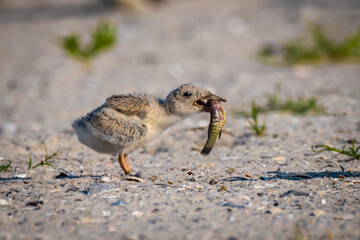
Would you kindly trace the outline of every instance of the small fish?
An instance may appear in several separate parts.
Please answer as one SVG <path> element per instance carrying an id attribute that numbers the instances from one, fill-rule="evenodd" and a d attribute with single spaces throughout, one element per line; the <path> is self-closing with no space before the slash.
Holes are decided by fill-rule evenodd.
<path id="1" fill-rule="evenodd" d="M 208 138 L 206 143 L 204 147 L 201 152 L 202 155 L 207 156 L 210 152 L 215 144 L 216 140 L 221 137 L 222 128 L 224 127 L 226 120 L 226 113 L 220 102 L 216 101 L 208 101 L 208 106 L 210 110 L 210 122 L 208 130 Z"/>

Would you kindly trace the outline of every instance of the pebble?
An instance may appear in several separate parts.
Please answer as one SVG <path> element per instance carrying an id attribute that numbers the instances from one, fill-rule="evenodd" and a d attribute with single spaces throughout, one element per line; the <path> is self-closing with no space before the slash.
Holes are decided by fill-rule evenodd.
<path id="1" fill-rule="evenodd" d="M 216 185 L 218 183 L 215 179 L 211 179 L 209 184 L 212 185 Z"/>
<path id="2" fill-rule="evenodd" d="M 141 178 L 134 176 L 129 176 L 125 179 L 128 181 L 143 182 L 145 182 L 145 180 Z"/>
<path id="3" fill-rule="evenodd" d="M 227 202 L 222 204 L 219 206 L 225 207 L 236 208 L 240 209 L 244 209 L 245 207 L 246 206 L 230 203 L 231 202 Z"/>
<path id="4" fill-rule="evenodd" d="M 180 188 L 176 190 L 179 191 L 189 190 L 192 188 L 190 186 L 184 185 Z"/>
<path id="5" fill-rule="evenodd" d="M 235 173 L 235 170 L 234 169 L 229 169 L 225 171 L 229 174 L 231 174 Z"/>
<path id="6" fill-rule="evenodd" d="M 347 177 L 345 175 L 341 174 L 339 174 L 338 177 L 340 179 L 345 179 Z"/>
<path id="7" fill-rule="evenodd" d="M 265 183 L 264 186 L 267 187 L 271 188 L 272 187 L 277 186 L 275 184 Z"/>
<path id="8" fill-rule="evenodd" d="M 139 211 L 133 211 L 132 214 L 134 216 L 137 218 L 141 217 L 143 214 L 143 212 Z"/>
<path id="9" fill-rule="evenodd" d="M 108 211 L 102 211 L 102 215 L 105 217 L 108 217 L 112 214 Z"/>
<path id="10" fill-rule="evenodd" d="M 272 160 L 277 162 L 281 164 L 286 163 L 287 159 L 284 157 L 279 157 L 281 156 L 277 157 L 272 157 Z"/>
<path id="11" fill-rule="evenodd" d="M 62 172 L 54 178 L 59 179 L 61 179 L 69 177 L 70 176 L 66 173 Z"/>
<path id="12" fill-rule="evenodd" d="M 73 209 L 75 210 L 80 211 L 84 211 L 87 209 L 83 207 L 77 207 L 75 208 Z"/>
<path id="13" fill-rule="evenodd" d="M 306 192 L 303 192 L 294 190 L 290 190 L 284 193 L 279 196 L 281 198 L 286 197 L 290 195 L 297 196 L 309 196 L 310 194 Z"/>
<path id="14" fill-rule="evenodd" d="M 111 206 L 122 206 L 128 204 L 126 201 L 119 201 L 112 203 Z"/>
<path id="15" fill-rule="evenodd" d="M 10 205 L 10 202 L 4 199 L 0 199 L 0 206 L 3 206 Z"/>
<path id="16" fill-rule="evenodd" d="M 20 174 L 14 175 L 14 178 L 26 178 L 26 173 L 22 174 Z"/>
<path id="17" fill-rule="evenodd" d="M 338 220 L 350 220 L 354 218 L 352 215 L 341 215 L 343 216 L 339 215 L 335 215 L 334 214 L 333 219 Z"/>
<path id="18" fill-rule="evenodd" d="M 195 188 L 199 190 L 205 189 L 204 188 L 204 186 L 200 185 L 196 185 Z"/>
<path id="19" fill-rule="evenodd" d="M 108 183 L 112 180 L 108 177 L 102 177 L 100 180 L 101 183 Z"/>
<path id="20" fill-rule="evenodd" d="M 75 175 L 71 173 L 72 174 L 68 174 L 64 172 L 62 172 L 57 176 L 54 178 L 59 179 L 63 179 L 68 178 L 70 179 L 75 178 L 79 178 L 79 176 L 75 176 Z"/>
<path id="21" fill-rule="evenodd" d="M 226 186 L 222 185 L 219 190 L 220 191 L 226 191 L 227 190 Z"/>
<path id="22" fill-rule="evenodd" d="M 313 212 L 315 216 L 324 215 L 325 213 L 325 211 L 317 209 L 318 210 L 316 210 Z"/>
<path id="23" fill-rule="evenodd" d="M 273 207 L 269 209 L 271 212 L 272 213 L 281 213 L 282 211 L 282 209 L 277 207 Z"/>
<path id="24" fill-rule="evenodd" d="M 43 201 L 39 200 L 37 201 L 31 201 L 27 203 L 26 202 L 26 206 L 38 207 L 39 205 L 43 205 L 45 203 Z"/>
<path id="25" fill-rule="evenodd" d="M 320 195 L 324 195 L 328 194 L 324 191 L 320 190 L 316 192 Z"/>
<path id="26" fill-rule="evenodd" d="M 191 177 L 187 179 L 188 181 L 195 182 L 197 181 L 195 177 Z"/>
<path id="27" fill-rule="evenodd" d="M 244 195 L 239 195 L 238 194 L 237 199 L 241 199 L 249 201 L 251 200 L 248 196 Z"/>

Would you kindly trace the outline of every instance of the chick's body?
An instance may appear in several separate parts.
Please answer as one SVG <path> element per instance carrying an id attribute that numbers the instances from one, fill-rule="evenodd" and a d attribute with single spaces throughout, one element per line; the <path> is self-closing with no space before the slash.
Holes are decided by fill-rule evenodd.
<path id="1" fill-rule="evenodd" d="M 112 154 L 124 151 L 130 153 L 145 142 L 156 136 L 163 130 L 182 119 L 178 116 L 173 116 L 168 114 L 163 105 L 161 100 L 145 94 L 129 94 L 114 97 L 108 99 L 106 103 L 74 122 L 73 126 L 78 136 L 80 142 L 84 144 L 98 152 Z"/>
<path id="2" fill-rule="evenodd" d="M 197 87 L 191 84 L 184 84 L 170 93 L 165 100 L 142 93 L 120 95 L 115 95 L 108 98 L 104 104 L 86 115 L 74 121 L 73 126 L 80 142 L 98 152 L 111 154 L 118 153 L 120 165 L 126 173 L 131 173 L 126 154 L 131 152 L 149 140 L 159 135 L 161 131 L 178 122 L 190 114 L 201 111 L 208 111 L 206 104 L 206 100 L 211 99 L 215 99 L 219 101 L 224 101 L 224 99 L 220 98 L 203 88 Z"/>

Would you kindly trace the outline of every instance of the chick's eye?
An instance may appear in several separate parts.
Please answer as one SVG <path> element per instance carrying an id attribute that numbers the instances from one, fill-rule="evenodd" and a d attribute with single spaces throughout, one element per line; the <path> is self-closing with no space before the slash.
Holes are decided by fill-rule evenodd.
<path id="1" fill-rule="evenodd" d="M 183 95 L 183 96 L 188 97 L 192 95 L 193 94 L 189 92 L 185 92 Z"/>

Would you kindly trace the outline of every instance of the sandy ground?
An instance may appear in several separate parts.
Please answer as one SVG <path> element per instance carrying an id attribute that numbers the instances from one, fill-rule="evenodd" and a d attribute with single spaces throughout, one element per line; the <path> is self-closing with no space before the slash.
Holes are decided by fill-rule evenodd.
<path id="1" fill-rule="evenodd" d="M 9 171 L 0 173 L 0 239 L 266 239 L 360 239 L 360 180 L 359 161 L 326 153 L 313 156 L 311 145 L 322 143 L 342 147 L 355 136 L 360 137 L 360 66 L 353 64 L 326 64 L 315 66 L 279 67 L 264 66 L 255 59 L 256 52 L 264 43 L 279 42 L 299 35 L 310 21 L 320 23 L 329 33 L 338 37 L 353 32 L 360 24 L 360 5 L 358 1 L 284 1 L 278 0 L 234 1 L 169 1 L 157 6 L 151 6 L 138 13 L 107 9 L 95 1 L 80 0 L 75 2 L 69 1 L 2 1 L 0 7 L 0 97 L 0 164 L 12 163 Z M 130 155 L 132 170 L 139 173 L 146 182 L 132 182 L 125 179 L 115 157 L 98 154 L 79 143 L 70 126 L 72 120 L 102 104 L 109 95 L 138 91 L 145 91 L 163 98 L 171 90 L 186 82 L 201 83 L 229 101 L 223 105 L 228 113 L 226 132 L 208 157 L 201 156 L 199 152 L 206 140 L 206 129 L 193 130 L 194 127 L 207 127 L 209 116 L 204 113 L 188 118 Z M 265 137 L 255 137 L 247 128 L 247 119 L 232 113 L 236 110 L 248 110 L 252 99 L 263 105 L 276 84 L 281 84 L 285 94 L 295 98 L 302 96 L 316 96 L 326 110 L 326 114 L 301 116 L 274 112 L 259 116 L 268 127 Z M 87 34 L 102 18 L 116 23 L 120 43 L 115 49 L 96 58 L 91 65 L 85 66 L 67 57 L 57 45 L 58 38 L 72 32 L 81 32 L 85 41 L 89 38 Z M 51 154 L 58 150 L 60 159 L 52 161 L 56 168 L 44 167 L 28 170 L 29 155 L 36 164 L 44 155 L 43 141 Z M 339 163 L 344 167 L 345 173 L 340 170 Z"/>

